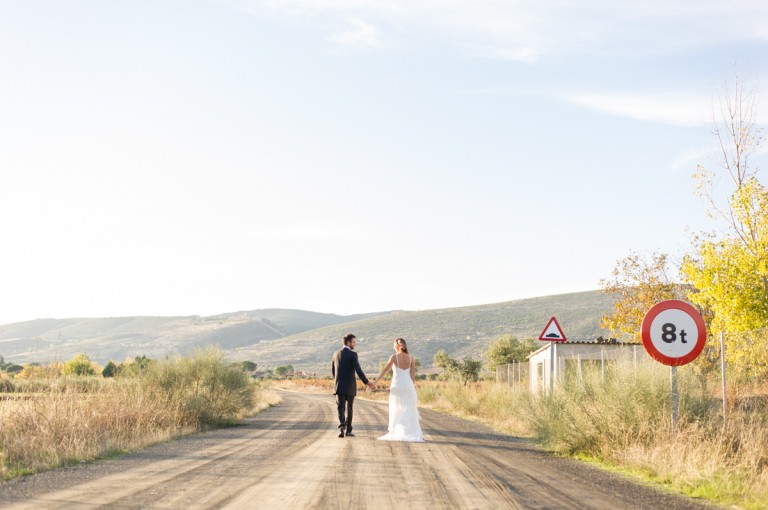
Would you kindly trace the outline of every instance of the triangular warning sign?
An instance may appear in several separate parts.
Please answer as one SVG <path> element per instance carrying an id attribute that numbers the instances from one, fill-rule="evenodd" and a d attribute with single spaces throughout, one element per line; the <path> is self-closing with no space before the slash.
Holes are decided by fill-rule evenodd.
<path id="1" fill-rule="evenodd" d="M 555 317 L 551 317 L 547 325 L 540 335 L 539 340 L 546 341 L 564 342 L 567 340 L 562 330 Z"/>

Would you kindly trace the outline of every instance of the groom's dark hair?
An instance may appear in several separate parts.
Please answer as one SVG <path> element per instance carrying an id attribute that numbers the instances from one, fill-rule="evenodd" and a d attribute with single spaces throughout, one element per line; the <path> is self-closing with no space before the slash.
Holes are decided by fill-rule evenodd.
<path id="1" fill-rule="evenodd" d="M 350 334 L 345 335 L 343 338 L 343 345 L 348 345 L 351 341 L 351 340 L 356 338 L 356 336 L 355 335 L 350 333 Z"/>

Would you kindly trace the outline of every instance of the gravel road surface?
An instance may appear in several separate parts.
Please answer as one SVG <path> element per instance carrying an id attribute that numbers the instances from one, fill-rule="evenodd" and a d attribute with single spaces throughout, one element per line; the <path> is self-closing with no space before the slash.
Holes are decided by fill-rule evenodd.
<path id="1" fill-rule="evenodd" d="M 386 432 L 387 404 L 359 399 L 355 402 L 355 438 L 337 438 L 334 397 L 326 395 L 281 392 L 283 403 L 256 416 L 242 426 L 190 436 L 110 460 L 76 466 L 0 483 L 0 509 L 200 509 L 215 508 L 238 509 L 327 509 L 407 509 L 627 509 L 712 509 L 716 507 L 642 486 L 575 461 L 553 457 L 520 439 L 503 435 L 481 425 L 428 410 L 421 410 L 426 443 L 394 443 L 375 440 Z"/>

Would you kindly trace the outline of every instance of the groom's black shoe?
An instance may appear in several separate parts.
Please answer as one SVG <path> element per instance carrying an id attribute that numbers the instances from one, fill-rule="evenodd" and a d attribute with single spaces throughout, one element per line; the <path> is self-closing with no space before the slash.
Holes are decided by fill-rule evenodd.
<path id="1" fill-rule="evenodd" d="M 354 435 L 351 431 L 348 431 L 346 434 L 347 437 L 355 437 L 355 433 Z"/>
<path id="2" fill-rule="evenodd" d="M 345 436 L 345 434 L 343 430 L 341 431 L 340 432 L 338 436 L 340 438 L 344 438 Z"/>

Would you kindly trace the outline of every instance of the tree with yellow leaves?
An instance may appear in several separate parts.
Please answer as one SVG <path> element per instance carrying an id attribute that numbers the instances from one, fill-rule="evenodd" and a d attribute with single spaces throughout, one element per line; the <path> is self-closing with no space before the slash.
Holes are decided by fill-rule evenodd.
<path id="1" fill-rule="evenodd" d="M 616 262 L 611 278 L 601 280 L 600 284 L 604 291 L 615 298 L 614 309 L 601 318 L 601 327 L 631 336 L 635 340 L 640 341 L 642 320 L 649 309 L 659 302 L 671 299 L 680 299 L 683 294 L 681 287 L 670 278 L 669 255 L 662 252 L 651 253 L 650 260 L 633 251 L 629 256 Z"/>
<path id="2" fill-rule="evenodd" d="M 681 274 L 693 288 L 688 297 L 693 302 L 711 311 L 710 332 L 716 334 L 720 332 L 733 333 L 752 331 L 768 328 L 768 190 L 757 178 L 758 168 L 753 164 L 766 140 L 756 122 L 757 97 L 754 92 L 745 93 L 741 78 L 737 75 L 734 88 L 724 87 L 724 94 L 720 101 L 719 118 L 715 115 L 715 134 L 718 138 L 720 158 L 718 171 L 709 171 L 701 166 L 695 175 L 701 195 L 709 201 L 711 215 L 726 224 L 726 231 L 697 237 L 694 241 L 694 253 L 685 257 L 681 267 Z M 741 367 L 749 365 L 754 359 L 765 359 L 765 342 L 743 341 L 741 336 L 729 336 L 729 358 Z M 718 205 L 713 184 L 718 174 L 729 177 L 732 188 L 727 193 L 728 199 L 724 206 Z"/>

